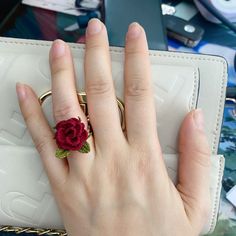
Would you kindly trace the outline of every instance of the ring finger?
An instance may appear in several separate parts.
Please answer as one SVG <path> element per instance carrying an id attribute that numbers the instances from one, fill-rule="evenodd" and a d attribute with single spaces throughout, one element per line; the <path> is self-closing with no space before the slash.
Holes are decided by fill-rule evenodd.
<path id="1" fill-rule="evenodd" d="M 53 44 L 50 53 L 50 61 L 52 80 L 52 96 L 54 116 L 55 122 L 57 123 L 63 120 L 80 117 L 82 121 L 88 129 L 88 125 L 86 117 L 81 108 L 79 104 L 77 95 L 74 69 L 73 62 L 70 50 L 67 44 L 60 40 L 56 40 Z M 87 160 L 93 159 L 94 155 L 94 151 L 92 139 L 90 137 L 88 141 L 91 147 L 91 151 L 87 154 L 80 154 L 77 152 L 73 153 L 73 158 L 68 157 L 68 161 L 71 169 L 79 170 L 80 173 L 86 170 L 86 166 L 91 164 L 91 162 Z M 83 157 L 86 156 L 86 158 Z"/>

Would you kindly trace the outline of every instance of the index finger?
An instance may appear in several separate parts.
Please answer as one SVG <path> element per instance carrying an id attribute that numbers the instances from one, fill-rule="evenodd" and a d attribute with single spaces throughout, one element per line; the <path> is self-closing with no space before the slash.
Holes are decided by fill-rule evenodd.
<path id="1" fill-rule="evenodd" d="M 37 97 L 33 90 L 29 86 L 17 83 L 16 87 L 20 108 L 29 131 L 36 147 L 42 159 L 45 168 L 50 180 L 54 180 L 61 183 L 66 178 L 67 172 L 67 162 L 64 160 L 60 160 L 55 158 L 55 154 L 57 146 L 54 140 L 54 135 L 45 118 Z"/>

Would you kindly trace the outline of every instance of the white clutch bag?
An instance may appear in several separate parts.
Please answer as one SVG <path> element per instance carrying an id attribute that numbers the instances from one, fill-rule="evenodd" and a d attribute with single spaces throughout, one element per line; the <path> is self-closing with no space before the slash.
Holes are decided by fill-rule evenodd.
<path id="1" fill-rule="evenodd" d="M 19 108 L 15 90 L 15 85 L 17 81 L 31 85 L 39 96 L 51 89 L 48 56 L 51 43 L 42 41 L 23 40 L 7 38 L 0 38 L 0 148 L 0 230 L 23 230 L 15 227 L 46 228 L 53 229 L 64 229 L 58 210 L 51 191 L 49 183 L 25 125 Z M 171 52 L 150 51 L 151 68 L 156 105 L 158 109 L 157 128 L 168 172 L 171 179 L 176 183 L 178 162 L 177 140 L 179 128 L 186 114 L 193 109 L 198 107 L 202 108 L 205 116 L 206 130 L 212 154 L 211 161 L 211 183 L 210 187 L 211 197 L 211 214 L 201 234 L 212 232 L 216 224 L 224 165 L 224 157 L 217 154 L 224 105 L 227 76 L 227 66 L 225 60 L 221 57 Z M 110 47 L 113 76 L 117 96 L 122 102 L 123 98 L 123 48 Z M 78 83 L 80 89 L 84 89 L 83 61 L 84 45 L 70 44 L 74 58 L 76 73 L 80 79 Z M 42 105 L 49 122 L 53 125 L 50 97 Z"/>

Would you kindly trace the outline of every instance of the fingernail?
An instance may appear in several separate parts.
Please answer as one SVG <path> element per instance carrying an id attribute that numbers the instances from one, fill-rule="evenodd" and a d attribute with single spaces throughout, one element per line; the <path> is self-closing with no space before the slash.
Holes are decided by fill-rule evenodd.
<path id="1" fill-rule="evenodd" d="M 205 125 L 203 113 L 201 109 L 196 109 L 193 114 L 193 117 L 196 125 L 199 130 L 203 131 L 204 129 L 204 125 Z"/>
<path id="2" fill-rule="evenodd" d="M 140 36 L 141 30 L 141 26 L 137 23 L 135 22 L 131 24 L 130 23 L 127 34 L 127 39 L 133 39 L 138 38 L 139 34 Z"/>
<path id="3" fill-rule="evenodd" d="M 24 85 L 18 82 L 16 84 L 16 89 L 17 95 L 19 100 L 22 101 L 26 98 L 26 90 Z"/>
<path id="4" fill-rule="evenodd" d="M 94 35 L 99 33 L 102 29 L 102 24 L 100 20 L 93 18 L 95 19 L 92 19 L 89 21 L 86 33 L 89 35 Z"/>
<path id="5" fill-rule="evenodd" d="M 66 49 L 65 44 L 62 40 L 56 40 L 55 42 L 54 40 L 51 50 L 51 56 L 54 58 L 58 58 L 64 56 L 65 54 Z"/>

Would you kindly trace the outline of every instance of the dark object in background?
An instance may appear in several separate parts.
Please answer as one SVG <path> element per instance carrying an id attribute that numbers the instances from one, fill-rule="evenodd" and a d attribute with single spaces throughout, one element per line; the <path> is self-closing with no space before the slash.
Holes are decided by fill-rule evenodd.
<path id="1" fill-rule="evenodd" d="M 181 42 L 185 45 L 189 47 L 194 47 L 199 43 L 202 38 L 204 33 L 204 29 L 197 25 L 175 16 L 171 15 L 165 15 L 163 16 L 164 20 L 164 23 L 166 27 L 168 36 L 177 40 Z"/>
<path id="2" fill-rule="evenodd" d="M 83 8 L 88 11 L 90 10 L 94 10 L 98 9 L 99 6 L 101 2 L 100 0 L 95 0 L 91 1 L 85 0 L 75 0 L 75 6 L 79 8 Z"/>
<path id="3" fill-rule="evenodd" d="M 231 98 L 236 99 L 236 87 L 228 87 L 226 92 L 226 96 L 227 98 Z"/>
<path id="4" fill-rule="evenodd" d="M 13 0 L 3 1 L 1 0 L 0 3 L 0 30 L 6 22 L 12 15 L 15 11 L 16 7 L 21 3 L 21 0 Z"/>
<path id="5" fill-rule="evenodd" d="M 97 11 L 90 11 L 92 12 L 87 12 L 87 14 L 78 16 L 77 19 L 78 24 L 80 28 L 84 28 L 84 30 L 87 26 L 90 19 L 95 18 L 99 18 L 98 13 L 97 15 Z"/>
<path id="6" fill-rule="evenodd" d="M 236 26 L 227 19 L 227 17 L 226 17 L 220 13 L 220 11 L 207 1 L 203 0 L 198 0 L 203 7 L 208 11 L 216 18 L 221 22 L 235 33 L 236 33 Z"/>
<path id="7" fill-rule="evenodd" d="M 104 0 L 105 17 L 103 20 L 105 23 L 108 31 L 110 46 L 125 46 L 125 37 L 129 24 L 133 22 L 139 22 L 144 28 L 146 32 L 148 41 L 149 49 L 162 50 L 167 50 L 167 42 L 165 30 L 163 26 L 163 21 L 162 16 L 161 5 L 160 0 Z"/>
<path id="8" fill-rule="evenodd" d="M 222 184 L 223 187 L 226 192 L 227 192 L 234 187 L 235 184 L 233 179 L 230 177 L 223 179 Z"/>

